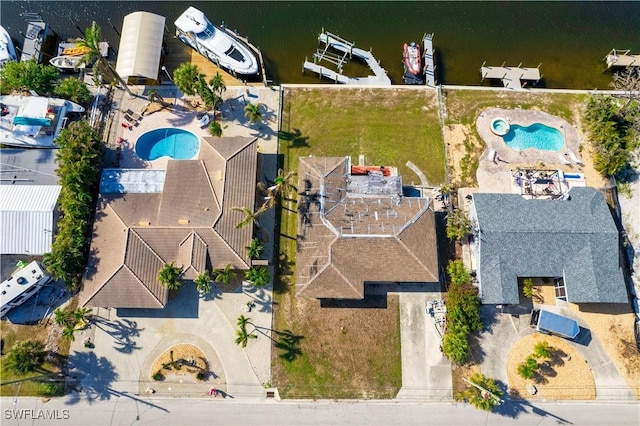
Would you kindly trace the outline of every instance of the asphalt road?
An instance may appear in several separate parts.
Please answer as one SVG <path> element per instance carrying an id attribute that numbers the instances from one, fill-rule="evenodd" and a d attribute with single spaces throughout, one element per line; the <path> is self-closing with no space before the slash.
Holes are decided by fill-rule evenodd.
<path id="1" fill-rule="evenodd" d="M 86 397 L 78 398 L 73 395 L 44 402 L 39 398 L 1 398 L 2 414 L 0 422 L 3 426 L 12 425 L 216 425 L 366 425 L 504 425 L 640 425 L 640 405 L 636 403 L 609 403 L 594 401 L 567 403 L 539 403 L 533 404 L 508 402 L 500 407 L 500 413 L 486 413 L 464 404 L 442 403 L 417 403 L 386 401 L 275 401 L 271 400 L 241 401 L 214 399 L 141 399 L 125 394 L 111 395 L 110 399 L 89 401 Z"/>

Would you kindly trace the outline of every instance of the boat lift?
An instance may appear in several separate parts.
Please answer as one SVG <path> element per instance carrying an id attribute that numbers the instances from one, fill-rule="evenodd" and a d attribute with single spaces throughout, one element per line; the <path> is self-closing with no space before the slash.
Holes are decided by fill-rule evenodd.
<path id="1" fill-rule="evenodd" d="M 325 44 L 324 49 L 317 49 L 313 56 L 313 62 L 306 60 L 303 64 L 303 71 L 308 70 L 317 73 L 321 78 L 324 77 L 333 80 L 337 83 L 356 85 L 391 85 L 391 81 L 387 75 L 386 71 L 373 56 L 371 52 L 355 47 L 354 43 L 329 32 L 324 31 L 324 28 L 318 37 L 318 41 Z M 356 57 L 364 61 L 373 72 L 373 76 L 351 78 L 342 74 L 344 66 L 352 57 Z M 319 64 L 323 60 L 336 66 L 338 72 Z"/>

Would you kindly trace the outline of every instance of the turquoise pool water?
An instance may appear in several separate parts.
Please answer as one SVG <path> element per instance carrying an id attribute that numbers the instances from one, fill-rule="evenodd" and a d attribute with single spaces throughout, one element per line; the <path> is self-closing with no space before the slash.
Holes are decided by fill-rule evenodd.
<path id="1" fill-rule="evenodd" d="M 502 137 L 509 148 L 517 150 L 525 150 L 531 148 L 548 151 L 560 151 L 565 144 L 563 134 L 558 130 L 539 123 L 536 123 L 529 126 L 523 126 L 512 124 L 508 133 Z"/>
<path id="2" fill-rule="evenodd" d="M 199 150 L 199 140 L 197 136 L 190 132 L 185 130 L 174 128 L 160 128 L 145 133 L 138 138 L 135 146 L 135 150 L 138 157 L 146 161 L 152 161 L 166 156 L 176 160 L 186 160 L 194 158 L 197 154 Z"/>

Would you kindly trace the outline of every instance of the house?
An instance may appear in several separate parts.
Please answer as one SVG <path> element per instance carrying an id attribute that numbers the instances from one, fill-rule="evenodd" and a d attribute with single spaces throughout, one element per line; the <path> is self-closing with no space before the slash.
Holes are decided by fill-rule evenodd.
<path id="1" fill-rule="evenodd" d="M 257 158 L 256 138 L 234 137 L 230 138 L 202 138 L 197 160 L 169 160 L 166 170 L 124 169 L 107 169 L 103 173 L 88 266 L 80 299 L 82 306 L 129 308 L 163 308 L 167 302 L 168 290 L 156 279 L 163 265 L 173 262 L 184 268 L 183 279 L 194 279 L 198 273 L 231 264 L 233 269 L 248 269 L 250 261 L 245 249 L 252 239 L 252 227 L 235 229 L 244 216 L 232 207 L 254 207 Z"/>
<path id="2" fill-rule="evenodd" d="M 298 243 L 296 259 L 296 289 L 299 296 L 323 299 L 365 299 L 365 284 L 412 283 L 432 283 L 439 282 L 434 212 L 428 198 L 416 197 L 403 197 L 401 177 L 391 175 L 388 168 L 351 167 L 350 157 L 300 157 L 299 162 Z"/>
<path id="3" fill-rule="evenodd" d="M 518 194 L 480 193 L 473 194 L 469 212 L 475 231 L 472 244 L 472 259 L 474 271 L 478 280 L 481 300 L 486 304 L 519 304 L 518 278 L 531 277 L 551 278 L 555 281 L 557 298 L 572 303 L 628 303 L 628 298 L 619 256 L 619 233 L 603 196 L 598 190 L 588 187 L 573 187 L 564 199 L 539 199 L 527 200 Z"/>
<path id="4" fill-rule="evenodd" d="M 56 149 L 23 149 L 9 148 L 0 150 L 0 172 L 3 176 L 0 180 L 0 255 L 12 254 L 33 256 L 42 255 L 50 251 L 54 236 L 56 232 L 58 215 L 57 204 L 61 189 L 55 172 L 57 167 L 55 161 Z"/>

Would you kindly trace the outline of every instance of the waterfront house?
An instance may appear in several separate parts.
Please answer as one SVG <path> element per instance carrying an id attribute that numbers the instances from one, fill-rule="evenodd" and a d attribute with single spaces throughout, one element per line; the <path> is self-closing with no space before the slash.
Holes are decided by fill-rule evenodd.
<path id="1" fill-rule="evenodd" d="M 369 285 L 404 283 L 435 283 L 439 281 L 434 213 L 428 197 L 403 197 L 401 176 L 392 176 L 389 168 L 351 167 L 350 157 L 301 157 L 299 161 L 298 244 L 296 259 L 296 289 L 299 296 L 323 299 L 364 299 Z"/>
<path id="2" fill-rule="evenodd" d="M 172 262 L 184 268 L 182 279 L 194 279 L 198 273 L 232 264 L 232 269 L 245 270 L 251 265 L 245 249 L 252 239 L 252 227 L 235 228 L 244 216 L 232 207 L 253 207 L 255 200 L 257 153 L 257 139 L 244 137 L 206 138 L 201 139 L 198 160 L 169 160 L 166 170 L 147 169 L 107 169 L 103 173 L 89 261 L 79 302 L 84 306 L 127 308 L 164 308 L 168 299 L 168 290 L 158 282 L 158 273 L 164 265 Z"/>
<path id="3" fill-rule="evenodd" d="M 477 278 L 482 302 L 486 304 L 519 304 L 518 278 L 546 278 L 555 283 L 556 299 L 572 303 L 628 303 L 628 298 L 619 253 L 619 233 L 603 196 L 598 190 L 588 187 L 573 187 L 564 199 L 539 199 L 527 200 L 518 194 L 482 193 L 473 194 L 469 212 L 474 228 L 472 247 L 472 269 Z"/>

